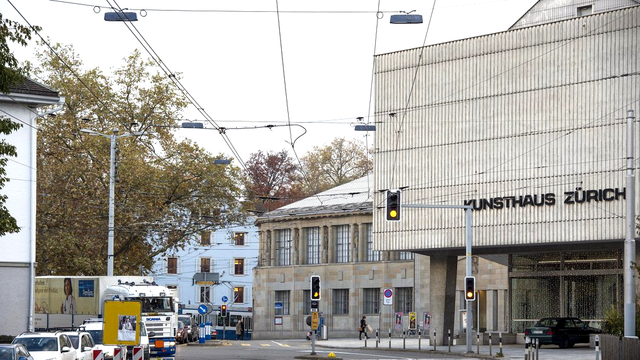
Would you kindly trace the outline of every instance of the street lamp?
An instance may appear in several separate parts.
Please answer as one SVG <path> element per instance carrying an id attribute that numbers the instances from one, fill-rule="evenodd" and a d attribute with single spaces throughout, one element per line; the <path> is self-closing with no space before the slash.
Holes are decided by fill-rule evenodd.
<path id="1" fill-rule="evenodd" d="M 115 196 L 114 192 L 115 182 L 115 151 L 117 139 L 125 137 L 143 135 L 143 132 L 136 132 L 117 135 L 119 130 L 116 127 L 111 135 L 104 134 L 88 129 L 81 129 L 80 132 L 86 133 L 95 136 L 102 136 L 110 139 L 111 143 L 110 154 L 110 176 L 109 199 L 109 213 L 108 236 L 108 261 L 107 276 L 113 276 L 114 239 L 114 200 Z"/>

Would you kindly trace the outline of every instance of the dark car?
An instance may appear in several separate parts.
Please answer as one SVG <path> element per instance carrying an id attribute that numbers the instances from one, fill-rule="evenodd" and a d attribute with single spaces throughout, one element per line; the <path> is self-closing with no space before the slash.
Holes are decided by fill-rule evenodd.
<path id="1" fill-rule="evenodd" d="M 188 337 L 188 341 L 192 342 L 193 341 L 198 341 L 199 337 L 199 326 L 196 322 L 195 318 L 193 316 L 189 315 L 179 315 L 178 320 L 182 322 L 187 329 Z"/>
<path id="2" fill-rule="evenodd" d="M 178 321 L 178 328 L 176 336 L 176 343 L 185 343 L 189 341 L 188 336 L 187 329 L 182 321 Z"/>
<path id="3" fill-rule="evenodd" d="M 525 336 L 531 338 L 533 342 L 537 338 L 540 345 L 547 344 L 553 344 L 557 345 L 561 348 L 573 347 L 577 343 L 589 343 L 590 339 L 590 334 L 601 333 L 601 330 L 587 326 L 589 325 L 578 318 L 566 317 L 552 317 L 550 318 L 544 318 L 540 320 L 533 326 L 525 329 Z"/>
<path id="4" fill-rule="evenodd" d="M 3 359 L 12 360 L 33 360 L 33 358 L 30 354 L 26 347 L 22 344 L 0 344 L 0 359 L 5 360 Z"/>

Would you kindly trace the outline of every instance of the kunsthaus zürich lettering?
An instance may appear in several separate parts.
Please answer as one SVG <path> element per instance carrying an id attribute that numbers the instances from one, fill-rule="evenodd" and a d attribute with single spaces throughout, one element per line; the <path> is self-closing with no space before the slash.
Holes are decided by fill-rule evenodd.
<path id="1" fill-rule="evenodd" d="M 552 206 L 557 204 L 557 195 L 554 193 L 539 194 L 514 196 L 507 196 L 484 199 L 479 199 L 465 200 L 464 205 L 471 205 L 475 211 L 482 210 L 512 208 L 521 208 L 531 206 Z M 614 201 L 625 199 L 626 192 L 626 188 L 610 188 L 594 190 L 584 190 L 578 188 L 574 191 L 568 191 L 563 193 L 563 204 L 577 204 L 593 202 Z"/>

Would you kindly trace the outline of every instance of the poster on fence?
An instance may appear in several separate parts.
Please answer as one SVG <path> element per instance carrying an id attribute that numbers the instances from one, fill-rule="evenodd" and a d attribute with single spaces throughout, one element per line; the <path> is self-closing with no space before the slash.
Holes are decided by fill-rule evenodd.
<path id="1" fill-rule="evenodd" d="M 430 329 L 430 322 L 431 316 L 430 312 L 424 312 L 424 318 L 423 329 L 428 332 Z"/>

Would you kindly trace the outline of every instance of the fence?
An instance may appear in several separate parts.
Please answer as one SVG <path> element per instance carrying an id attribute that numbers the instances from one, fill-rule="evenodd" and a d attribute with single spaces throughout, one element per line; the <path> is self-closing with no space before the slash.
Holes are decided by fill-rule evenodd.
<path id="1" fill-rule="evenodd" d="M 600 337 L 602 360 L 640 360 L 640 339 L 622 338 L 615 335 L 608 335 L 602 334 Z"/>

